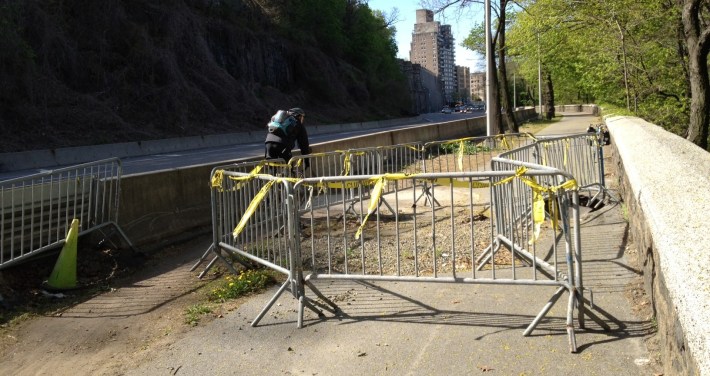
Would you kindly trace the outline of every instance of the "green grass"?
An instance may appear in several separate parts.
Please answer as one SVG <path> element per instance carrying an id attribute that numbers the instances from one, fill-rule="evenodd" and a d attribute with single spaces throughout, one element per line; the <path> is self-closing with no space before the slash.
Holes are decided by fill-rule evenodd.
<path id="1" fill-rule="evenodd" d="M 622 218 L 623 216 L 624 221 L 628 223 L 630 222 L 629 211 L 628 206 L 624 203 L 622 203 L 621 206 Z"/>
<path id="2" fill-rule="evenodd" d="M 520 132 L 525 132 L 534 134 L 538 132 L 548 126 L 561 120 L 563 116 L 555 116 L 552 120 L 540 119 L 530 119 L 525 122 L 520 124 L 519 129 Z"/>
<path id="3" fill-rule="evenodd" d="M 194 326 L 198 324 L 203 316 L 214 312 L 218 304 L 244 296 L 261 291 L 277 281 L 271 271 L 262 269 L 252 269 L 242 271 L 238 276 L 230 274 L 221 279 L 212 282 L 208 288 L 207 295 L 208 302 L 200 303 L 188 307 L 185 311 L 185 318 L 184 322 L 189 325 Z"/>
<path id="4" fill-rule="evenodd" d="M 487 146 L 475 144 L 467 141 L 463 143 L 464 147 L 463 153 L 466 155 L 474 155 L 480 153 L 486 153 L 490 152 L 490 148 Z M 461 143 L 459 142 L 452 142 L 450 143 L 442 144 L 440 147 L 441 151 L 440 154 L 453 154 L 458 153 Z"/>
<path id="5" fill-rule="evenodd" d="M 213 312 L 212 306 L 202 303 L 188 307 L 186 310 L 185 319 L 185 323 L 192 326 L 196 326 L 200 320 L 203 315 L 208 314 Z"/>
<path id="6" fill-rule="evenodd" d="M 227 276 L 208 292 L 208 299 L 213 302 L 223 302 L 263 290 L 265 288 L 275 282 L 273 275 L 267 270 L 260 269 L 258 270 L 246 270 L 241 272 L 238 276 L 230 275 Z"/>

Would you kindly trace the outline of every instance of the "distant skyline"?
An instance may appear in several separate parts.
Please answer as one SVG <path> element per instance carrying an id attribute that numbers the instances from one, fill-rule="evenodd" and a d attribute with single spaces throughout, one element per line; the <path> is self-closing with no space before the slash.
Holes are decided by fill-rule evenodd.
<path id="1" fill-rule="evenodd" d="M 483 6 L 474 7 L 462 11 L 456 10 L 448 10 L 441 14 L 435 14 L 434 19 L 442 24 L 451 25 L 455 43 L 455 65 L 469 67 L 472 72 L 485 71 L 484 57 L 460 45 L 470 32 L 474 22 L 483 22 Z M 374 10 L 379 10 L 389 15 L 394 7 L 399 10 L 398 21 L 393 25 L 398 29 L 395 37 L 398 49 L 398 57 L 405 60 L 409 60 L 409 54 L 413 31 L 416 20 L 416 9 L 422 9 L 419 0 L 368 0 L 369 7 Z"/>

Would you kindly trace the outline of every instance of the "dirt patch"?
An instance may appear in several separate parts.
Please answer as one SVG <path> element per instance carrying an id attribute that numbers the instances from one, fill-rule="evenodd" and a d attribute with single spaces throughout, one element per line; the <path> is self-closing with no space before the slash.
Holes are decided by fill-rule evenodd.
<path id="1" fill-rule="evenodd" d="M 14 300 L 11 310 L 3 307 L 3 314 L 7 315 L 11 312 L 31 312 L 30 316 L 12 315 L 15 321 L 0 328 L 0 374 L 27 375 L 49 374 L 56 375 L 75 375 L 80 368 L 82 374 L 120 375 L 149 358 L 156 352 L 162 351 L 193 328 L 186 323 L 185 315 L 188 307 L 207 302 L 206 291 L 210 283 L 221 276 L 219 268 L 215 268 L 202 280 L 197 279 L 197 275 L 205 265 L 193 272 L 189 270 L 209 246 L 209 239 L 201 238 L 168 248 L 136 262 L 136 257 L 127 251 L 89 250 L 78 251 L 79 280 L 83 288 L 63 292 L 63 298 L 53 298 L 42 293 L 41 281 L 46 278 L 53 265 L 53 258 L 40 262 L 45 264 L 32 273 L 33 263 L 23 271 L 4 272 L 4 278 L 14 282 L 11 288 L 3 282 L 3 288 Z M 211 321 L 241 302 L 237 301 L 217 306 L 212 313 L 201 318 L 201 322 Z"/>
<path id="2" fill-rule="evenodd" d="M 66 296 L 72 296 L 80 300 L 84 300 L 110 288 L 111 284 L 128 277 L 141 268 L 147 259 L 145 255 L 130 248 L 114 248 L 103 246 L 94 246 L 88 241 L 81 241 L 77 247 L 76 267 L 77 271 L 77 288 L 69 291 L 53 291 L 46 283 L 56 263 L 60 249 L 54 250 L 23 263 L 4 270 L 0 271 L 0 296 L 2 296 L 0 321 L 0 325 L 5 324 L 17 317 L 28 313 L 33 314 L 42 314 L 60 308 L 66 304 L 60 300 Z"/>

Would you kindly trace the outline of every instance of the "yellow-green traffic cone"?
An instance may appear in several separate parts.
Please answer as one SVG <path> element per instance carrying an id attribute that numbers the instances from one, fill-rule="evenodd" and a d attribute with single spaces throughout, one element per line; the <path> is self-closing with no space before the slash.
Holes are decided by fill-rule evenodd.
<path id="1" fill-rule="evenodd" d="M 47 282 L 49 288 L 58 290 L 75 288 L 77 285 L 77 248 L 79 223 L 79 219 L 73 219 L 65 240 L 65 243 L 62 249 L 52 272 Z"/>

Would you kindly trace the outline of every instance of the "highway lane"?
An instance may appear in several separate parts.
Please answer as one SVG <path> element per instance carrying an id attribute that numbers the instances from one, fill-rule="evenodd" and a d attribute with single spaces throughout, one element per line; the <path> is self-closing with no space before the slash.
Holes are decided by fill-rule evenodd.
<path id="1" fill-rule="evenodd" d="M 263 142 L 198 149 L 169 153 L 121 158 L 123 175 L 127 175 L 160 171 L 195 165 L 214 164 L 233 161 L 238 159 L 263 156 L 264 150 Z M 342 139 L 383 131 L 409 128 L 431 123 L 436 123 L 483 116 L 485 114 L 481 111 L 472 113 L 454 113 L 450 114 L 432 113 L 422 115 L 424 120 L 407 124 L 371 129 L 315 135 L 309 135 L 310 143 L 315 144 Z M 47 169 L 28 170 L 0 173 L 0 181 L 47 171 Z"/>

